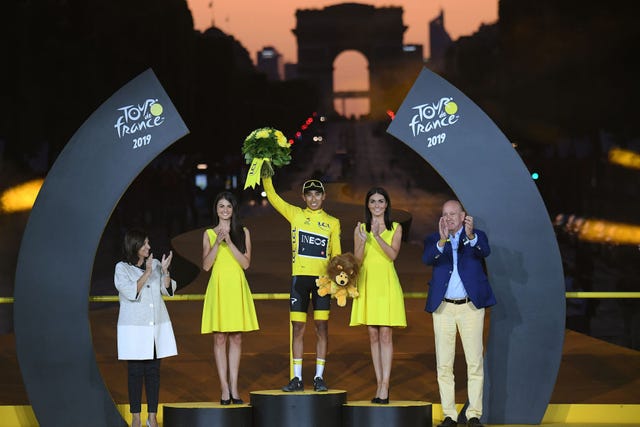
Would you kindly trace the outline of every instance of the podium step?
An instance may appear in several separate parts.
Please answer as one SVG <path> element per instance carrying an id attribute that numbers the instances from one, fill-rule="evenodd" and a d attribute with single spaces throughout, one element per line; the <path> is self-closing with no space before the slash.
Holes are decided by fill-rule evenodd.
<path id="1" fill-rule="evenodd" d="M 227 426 L 232 427 L 252 427 L 252 407 L 246 404 L 240 405 L 220 405 L 219 403 L 203 402 L 197 402 L 193 403 L 175 403 L 163 405 L 163 427 L 205 427 L 218 426 L 223 427 Z"/>
<path id="2" fill-rule="evenodd" d="M 355 401 L 346 403 L 343 407 L 343 418 L 342 427 L 432 427 L 432 404 L 427 402 L 417 401 L 395 401 L 391 400 L 387 405 L 374 404 L 368 401 Z"/>
<path id="3" fill-rule="evenodd" d="M 250 405 L 222 405 L 218 403 L 204 402 L 163 404 L 163 427 L 328 427 L 432 427 L 432 403 L 419 401 L 391 401 L 386 405 L 373 404 L 368 401 L 359 401 L 347 402 L 347 392 L 340 390 L 332 390 L 320 393 L 310 391 L 290 393 L 272 390 L 250 392 Z"/>
<path id="4" fill-rule="evenodd" d="M 347 399 L 347 392 L 342 390 L 330 390 L 326 392 L 314 392 L 310 391 L 289 393 L 275 390 L 250 391 L 250 403 L 253 409 L 253 417 L 254 427 L 308 427 L 340 426 L 342 422 L 342 409 Z"/>

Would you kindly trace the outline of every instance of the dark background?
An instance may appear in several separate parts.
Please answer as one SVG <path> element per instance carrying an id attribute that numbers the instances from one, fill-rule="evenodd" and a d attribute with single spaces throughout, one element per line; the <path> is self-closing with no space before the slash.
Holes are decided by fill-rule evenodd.
<path id="1" fill-rule="evenodd" d="M 157 247 L 169 248 L 167 238 L 209 222 L 211 195 L 243 178 L 245 167 L 239 148 L 249 131 L 269 124 L 290 136 L 315 112 L 318 98 L 313 85 L 301 80 L 271 82 L 254 67 L 247 51 L 233 36 L 213 27 L 203 33 L 195 31 L 185 0 L 98 1 L 94 0 L 1 1 L 0 7 L 0 191 L 33 178 L 44 177 L 61 150 L 82 122 L 117 89 L 151 66 L 192 133 L 168 149 L 138 176 L 118 205 L 104 233 L 94 268 L 92 294 L 114 293 L 111 285 L 103 281 L 111 275 L 123 230 L 134 225 L 153 230 Z M 536 182 L 557 230 L 569 290 L 608 291 L 640 291 L 638 245 L 583 242 L 566 227 L 568 217 L 603 219 L 637 225 L 640 216 L 639 171 L 611 164 L 608 160 L 609 149 L 618 147 L 640 152 L 638 105 L 640 67 L 635 59 L 640 41 L 637 6 L 633 1 L 602 2 L 570 0 L 540 0 L 533 2 L 500 0 L 498 23 L 481 27 L 475 35 L 459 39 L 447 49 L 441 74 L 478 104 L 496 122 L 516 148 L 529 170 L 541 174 Z M 567 326 L 620 345 L 640 349 L 640 313 L 637 300 L 568 300 Z M 0 213 L 0 295 L 11 297 L 18 249 L 28 213 Z M 203 192 L 194 185 L 195 164 L 209 163 L 209 188 Z M 303 140 L 293 145 L 295 164 L 304 164 L 304 156 L 312 156 L 314 148 Z M 1 304 L 0 311 L 1 331 L 11 332 L 11 304 Z M 256 194 L 242 193 L 244 203 Z"/>

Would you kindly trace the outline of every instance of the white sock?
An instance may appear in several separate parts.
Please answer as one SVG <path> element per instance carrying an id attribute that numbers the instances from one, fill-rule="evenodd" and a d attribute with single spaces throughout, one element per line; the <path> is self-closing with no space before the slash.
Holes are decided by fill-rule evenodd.
<path id="1" fill-rule="evenodd" d="M 320 377 L 322 379 L 326 361 L 327 360 L 318 358 L 316 360 L 316 370 L 315 377 Z"/>
<path id="2" fill-rule="evenodd" d="M 302 381 L 302 359 L 293 359 L 293 365 L 294 377 L 298 377 L 300 381 L 301 379 Z"/>

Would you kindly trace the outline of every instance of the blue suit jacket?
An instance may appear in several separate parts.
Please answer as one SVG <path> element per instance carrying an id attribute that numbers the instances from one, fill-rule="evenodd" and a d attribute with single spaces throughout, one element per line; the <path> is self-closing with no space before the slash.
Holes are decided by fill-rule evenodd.
<path id="1" fill-rule="evenodd" d="M 496 300 L 484 270 L 482 260 L 490 254 L 490 249 L 487 236 L 483 231 L 475 229 L 474 232 L 477 236 L 477 243 L 472 248 L 463 231 L 460 236 L 460 242 L 458 250 L 457 269 L 467 294 L 476 308 L 488 307 L 496 304 Z M 452 246 L 450 242 L 446 242 L 442 254 L 436 246 L 440 237 L 439 233 L 433 233 L 425 238 L 422 260 L 425 264 L 433 266 L 433 272 L 429 287 L 425 311 L 434 312 L 443 301 L 453 269 L 453 261 Z"/>

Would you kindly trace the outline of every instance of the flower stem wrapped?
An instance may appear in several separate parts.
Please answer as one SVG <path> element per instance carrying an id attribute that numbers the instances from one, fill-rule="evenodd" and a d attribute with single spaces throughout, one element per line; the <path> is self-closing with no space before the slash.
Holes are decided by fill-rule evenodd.
<path id="1" fill-rule="evenodd" d="M 291 160 L 290 150 L 290 146 L 286 138 L 282 132 L 276 129 L 269 127 L 265 127 L 254 130 L 245 140 L 242 149 L 246 163 L 251 165 L 247 177 L 245 184 L 245 189 L 249 187 L 254 188 L 256 184 L 259 184 L 261 177 L 269 177 L 274 175 L 274 171 L 273 166 L 281 167 L 289 164 Z"/>

